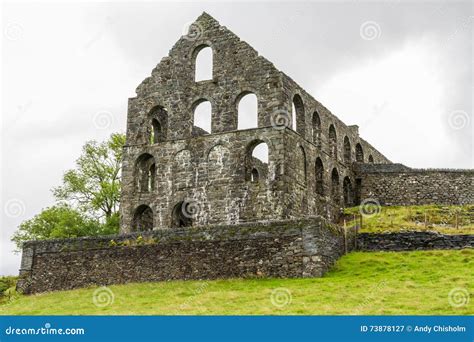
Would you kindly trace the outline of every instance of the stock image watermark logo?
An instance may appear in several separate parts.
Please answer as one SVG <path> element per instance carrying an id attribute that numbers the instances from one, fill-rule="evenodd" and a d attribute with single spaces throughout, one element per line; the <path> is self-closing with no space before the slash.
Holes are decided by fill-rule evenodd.
<path id="1" fill-rule="evenodd" d="M 183 26 L 183 38 L 189 41 L 194 41 L 200 38 L 204 32 L 203 27 L 198 23 L 194 22 L 192 23 L 188 23 Z"/>
<path id="2" fill-rule="evenodd" d="M 109 128 L 113 125 L 114 119 L 113 114 L 109 111 L 105 110 L 101 110 L 101 111 L 96 112 L 93 117 L 93 122 L 94 126 L 98 129 L 104 130 Z"/>
<path id="3" fill-rule="evenodd" d="M 449 292 L 448 297 L 448 301 L 451 306 L 455 308 L 463 307 L 464 306 L 468 305 L 470 300 L 470 296 L 469 291 L 465 288 L 454 288 Z"/>
<path id="4" fill-rule="evenodd" d="M 292 295 L 290 290 L 286 288 L 277 288 L 272 291 L 272 292 L 270 296 L 270 300 L 273 306 L 277 307 L 278 308 L 282 308 L 286 306 L 291 304 L 292 300 Z"/>
<path id="5" fill-rule="evenodd" d="M 451 128 L 455 130 L 460 130 L 464 128 L 469 126 L 470 122 L 470 118 L 467 112 L 466 112 L 462 110 L 455 110 L 450 113 L 448 117 L 448 123 Z"/>
<path id="6" fill-rule="evenodd" d="M 109 288 L 104 286 L 95 290 L 92 297 L 92 301 L 94 305 L 100 308 L 106 307 L 113 304 L 115 299 L 115 297 L 113 291 Z"/>
<path id="7" fill-rule="evenodd" d="M 281 109 L 274 111 L 271 115 L 270 120 L 271 118 L 271 125 L 273 128 L 280 129 L 285 129 L 286 127 L 290 127 L 291 121 L 291 115 L 288 111 L 283 109 Z"/>
<path id="8" fill-rule="evenodd" d="M 374 40 L 381 37 L 381 28 L 379 24 L 377 22 L 373 21 L 367 21 L 363 23 L 362 23 L 360 27 L 360 35 L 362 39 L 369 41 Z"/>
<path id="9" fill-rule="evenodd" d="M 19 24 L 14 22 L 10 22 L 5 25 L 4 30 L 4 36 L 7 40 L 12 41 L 16 41 L 22 38 L 23 34 L 23 29 L 22 25 Z"/>
<path id="10" fill-rule="evenodd" d="M 53 327 L 49 322 L 44 324 L 44 326 L 36 327 L 31 326 L 29 327 L 25 327 L 19 328 L 10 326 L 5 329 L 5 334 L 8 335 L 19 335 L 17 336 L 23 335 L 27 336 L 31 335 L 32 336 L 37 335 L 41 336 L 42 335 L 85 335 L 86 332 L 84 328 L 59 328 Z"/>
<path id="11" fill-rule="evenodd" d="M 365 292 L 368 295 L 363 300 L 354 310 L 354 314 L 357 315 L 361 314 L 364 310 L 370 307 L 373 303 L 378 301 L 382 296 L 383 290 L 387 285 L 387 284 L 386 280 L 382 280 L 382 281 L 376 284 L 369 289 L 369 291 Z"/>
<path id="12" fill-rule="evenodd" d="M 373 198 L 368 198 L 363 200 L 359 206 L 359 212 L 362 216 L 367 217 L 372 217 L 378 215 L 381 211 L 381 206 L 378 200 Z"/>
<path id="13" fill-rule="evenodd" d="M 200 283 L 198 287 L 193 291 L 193 293 L 188 299 L 178 306 L 178 310 L 185 310 L 190 308 L 195 305 L 198 301 L 198 297 L 205 292 L 210 283 L 207 282 L 202 282 L 204 283 Z"/>
<path id="14" fill-rule="evenodd" d="M 25 204 L 22 200 L 14 198 L 12 199 L 7 200 L 4 206 L 4 211 L 6 216 L 12 218 L 17 218 L 22 216 L 25 214 L 26 208 Z"/>
<path id="15" fill-rule="evenodd" d="M 192 199 L 187 199 L 183 201 L 182 208 L 181 206 L 183 216 L 187 218 L 193 219 L 197 218 L 200 212 L 201 212 L 201 208 L 200 203 Z"/>

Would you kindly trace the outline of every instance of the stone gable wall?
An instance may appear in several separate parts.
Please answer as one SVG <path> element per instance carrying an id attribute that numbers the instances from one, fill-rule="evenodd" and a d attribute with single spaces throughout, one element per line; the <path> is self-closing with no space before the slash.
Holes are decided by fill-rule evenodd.
<path id="1" fill-rule="evenodd" d="M 192 220 L 193 225 L 218 224 L 231 224 L 268 219 L 274 220 L 321 215 L 334 220 L 338 215 L 342 204 L 342 184 L 344 177 L 349 176 L 354 188 L 354 178 L 350 168 L 356 156 L 356 144 L 360 144 L 364 151 L 364 161 L 371 156 L 377 163 L 389 163 L 388 159 L 359 137 L 357 126 L 346 125 L 248 44 L 204 12 L 194 23 L 195 35 L 181 37 L 148 77 L 136 88 L 137 96 L 129 100 L 127 124 L 127 143 L 125 147 L 122 175 L 121 233 L 133 232 L 139 225 L 134 223 L 134 217 L 141 207 L 148 206 L 152 212 L 154 229 L 170 227 L 173 219 L 173 209 L 181 201 L 189 199 L 199 208 Z M 246 158 L 249 146 L 258 140 L 268 143 L 270 153 L 269 169 L 264 181 L 253 184 L 249 182 Z M 258 102 L 258 128 L 238 131 L 238 104 L 241 97 L 250 92 L 256 95 Z M 137 191 L 137 163 L 144 154 L 152 157 L 155 164 L 153 191 Z M 195 82 L 195 56 L 205 45 L 213 50 L 213 79 Z M 193 123 L 194 106 L 205 100 L 210 101 L 212 108 L 212 131 L 207 135 Z M 298 129 L 274 127 L 276 123 L 291 122 L 291 108 L 294 95 L 300 96 L 304 108 L 297 119 Z M 323 196 L 315 194 L 314 167 L 318 156 L 323 161 L 325 190 Z M 330 176 L 335 167 L 339 173 L 341 189 L 336 197 L 330 194 Z M 150 141 L 153 118 L 160 122 L 163 136 L 155 142 Z M 331 156 L 332 147 L 329 142 L 328 131 L 331 124 L 335 126 L 337 138 L 336 153 Z M 315 111 L 320 115 L 321 127 L 316 140 L 313 134 L 312 118 Z M 343 160 L 343 142 L 346 135 L 351 144 L 351 160 Z M 301 180 L 303 165 L 306 169 L 306 180 Z M 305 158 L 301 158 L 299 151 L 304 150 Z"/>

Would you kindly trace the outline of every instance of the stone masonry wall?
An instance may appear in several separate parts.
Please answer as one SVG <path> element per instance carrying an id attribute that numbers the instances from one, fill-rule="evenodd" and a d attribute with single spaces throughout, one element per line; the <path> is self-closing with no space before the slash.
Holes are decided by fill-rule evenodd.
<path id="1" fill-rule="evenodd" d="M 399 164 L 385 165 L 376 165 L 359 165 L 356 177 L 361 180 L 361 199 L 368 198 L 377 199 L 381 205 L 414 205 L 437 204 L 451 205 L 474 204 L 474 170 L 411 169 Z"/>
<path id="2" fill-rule="evenodd" d="M 25 293 L 31 293 L 70 289 L 92 285 L 102 285 L 135 282 L 181 279 L 208 279 L 242 277 L 308 277 L 321 276 L 345 252 L 344 235 L 340 228 L 329 224 L 323 219 L 315 218 L 302 221 L 285 221 L 247 225 L 182 228 L 173 230 L 162 230 L 97 238 L 85 238 L 29 242 L 24 245 L 22 264 L 18 289 Z"/>
<path id="3" fill-rule="evenodd" d="M 447 235 L 436 232 L 423 232 L 411 231 L 409 232 L 401 232 L 374 234 L 375 233 L 359 233 L 357 240 L 357 249 L 364 251 L 404 251 L 421 250 L 444 249 L 453 249 L 474 248 L 474 235 Z"/>
<path id="4" fill-rule="evenodd" d="M 195 34 L 181 37 L 148 77 L 136 89 L 137 96 L 129 100 L 127 123 L 127 141 L 124 151 L 121 209 L 121 233 L 130 232 L 148 224 L 134 224 L 134 217 L 150 207 L 142 221 L 153 219 L 152 229 L 170 228 L 173 218 L 173 208 L 182 201 L 192 200 L 198 211 L 193 217 L 191 225 L 219 224 L 231 224 L 268 219 L 276 220 L 321 215 L 330 219 L 336 218 L 342 205 L 342 182 L 347 176 L 354 188 L 354 178 L 349 166 L 356 160 L 357 148 L 362 151 L 361 161 L 373 161 L 379 163 L 390 163 L 387 158 L 358 136 L 358 127 L 346 125 L 248 44 L 204 12 L 192 26 Z M 258 142 L 265 142 L 270 147 L 268 177 L 263 181 L 252 184 L 249 180 L 246 158 L 250 148 Z M 241 98 L 250 92 L 257 96 L 257 129 L 238 130 L 238 105 Z M 195 57 L 204 47 L 212 48 L 213 61 L 212 80 L 195 81 Z M 193 109 L 205 100 L 211 103 L 211 132 L 206 133 L 194 125 Z M 143 163 L 148 167 L 152 165 L 153 183 L 151 191 L 142 191 L 145 185 L 139 183 L 140 174 L 137 170 L 137 166 L 144 157 L 150 158 Z M 322 159 L 324 170 L 324 190 L 322 194 L 315 193 L 314 169 L 316 158 Z M 335 169 L 339 174 L 339 190 L 334 194 L 330 192 L 331 172 Z M 296 96 L 300 99 L 297 112 L 292 114 L 292 105 Z M 332 125 L 337 139 L 333 145 L 328 135 Z M 297 120 L 297 127 L 292 128 L 290 124 L 293 114 Z M 320 121 L 317 128 L 312 124 L 316 113 Z M 150 139 L 152 132 L 159 131 L 157 140 Z M 286 121 L 287 128 L 273 126 Z M 348 146 L 348 158 L 344 155 L 346 139 Z"/>
<path id="5" fill-rule="evenodd" d="M 240 222 L 285 218 L 283 202 L 278 200 L 283 196 L 284 188 L 282 178 L 282 169 L 278 167 L 283 164 L 283 139 L 284 131 L 268 128 L 266 129 L 253 129 L 209 135 L 193 138 L 164 142 L 146 147 L 130 146 L 126 148 L 122 170 L 123 186 L 121 206 L 122 232 L 130 232 L 136 230 L 133 223 L 133 217 L 137 206 L 145 204 L 151 208 L 153 212 L 155 229 L 171 227 L 173 207 L 180 201 L 192 201 L 196 211 L 193 215 L 193 220 L 196 225 L 215 224 L 234 224 Z M 255 183 L 250 182 L 246 163 L 248 148 L 256 141 L 264 141 L 268 146 L 269 152 L 268 175 Z M 153 157 L 156 164 L 155 186 L 152 191 L 141 191 L 135 186 L 136 176 L 135 162 L 143 152 Z"/>

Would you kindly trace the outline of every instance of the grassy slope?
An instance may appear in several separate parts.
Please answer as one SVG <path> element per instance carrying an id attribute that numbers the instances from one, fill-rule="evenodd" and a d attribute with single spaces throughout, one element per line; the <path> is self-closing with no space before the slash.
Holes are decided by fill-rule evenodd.
<path id="1" fill-rule="evenodd" d="M 197 281 L 181 281 L 120 285 L 110 286 L 115 298 L 114 303 L 102 308 L 96 307 L 92 301 L 93 293 L 96 288 L 92 288 L 28 296 L 20 296 L 12 300 L 9 304 L 0 306 L 0 314 L 79 314 L 219 314 L 413 314 L 474 314 L 474 297 L 468 304 L 458 308 L 453 307 L 449 304 L 448 295 L 453 288 L 462 288 L 470 291 L 470 297 L 474 296 L 474 250 L 463 250 L 459 251 L 447 251 L 352 253 L 343 257 L 334 269 L 323 278 L 301 279 L 264 279 Z M 292 298 L 291 303 L 281 308 L 273 306 L 270 299 L 272 291 L 277 288 L 284 288 L 290 291 Z"/>
<path id="2" fill-rule="evenodd" d="M 407 230 L 415 230 L 420 231 L 429 230 L 447 234 L 474 234 L 474 205 L 454 206 L 425 205 L 423 206 L 404 206 L 382 207 L 380 212 L 372 216 L 364 216 L 363 220 L 361 232 L 381 232 Z M 359 207 L 355 207 L 344 210 L 347 215 L 359 214 Z M 456 211 L 458 220 L 458 228 L 455 228 L 456 218 Z M 347 224 L 352 225 L 352 221 Z"/>

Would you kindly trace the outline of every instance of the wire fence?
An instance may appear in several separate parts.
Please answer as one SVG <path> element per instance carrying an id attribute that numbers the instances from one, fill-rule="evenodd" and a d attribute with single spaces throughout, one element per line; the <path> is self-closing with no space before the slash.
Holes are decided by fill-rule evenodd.
<path id="1" fill-rule="evenodd" d="M 470 206 L 466 208 L 453 208 L 449 207 L 431 208 L 411 208 L 395 209 L 385 208 L 369 215 L 358 213 L 346 213 L 342 218 L 342 223 L 345 228 L 353 227 L 358 231 L 368 229 L 386 229 L 388 230 L 397 228 L 419 230 L 441 229 L 448 230 L 463 230 L 474 231 L 474 206 Z"/>

